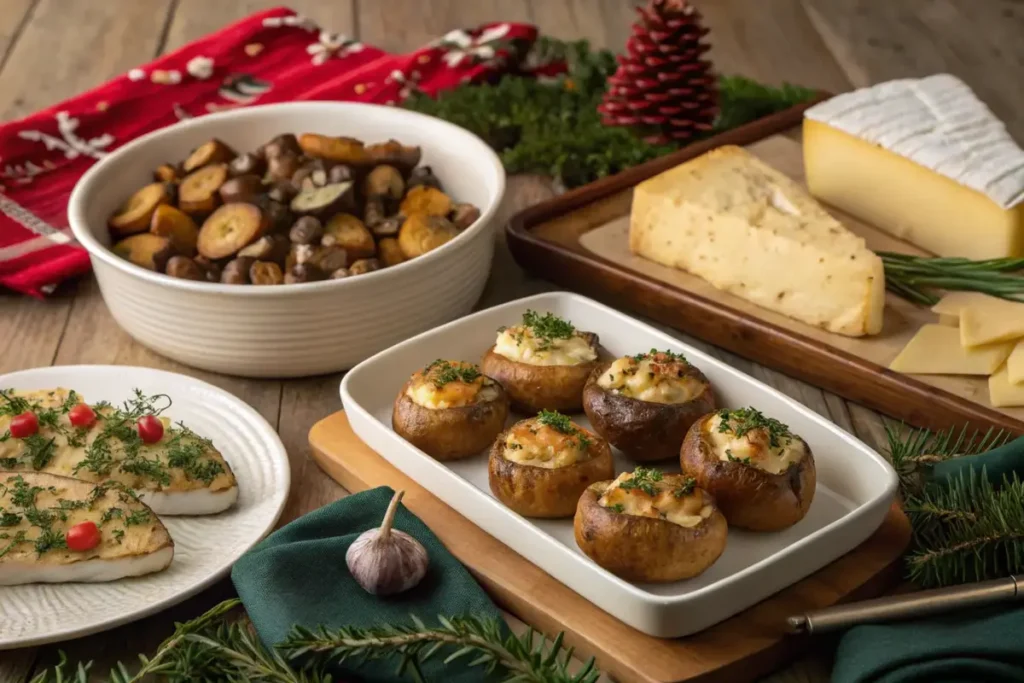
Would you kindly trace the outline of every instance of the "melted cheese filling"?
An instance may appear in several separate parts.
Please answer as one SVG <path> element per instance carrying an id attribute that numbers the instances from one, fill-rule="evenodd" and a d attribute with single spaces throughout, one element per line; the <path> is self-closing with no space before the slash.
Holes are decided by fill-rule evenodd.
<path id="1" fill-rule="evenodd" d="M 685 364 L 678 362 L 658 363 L 649 358 L 643 358 L 639 362 L 630 356 L 616 360 L 598 380 L 598 385 L 607 390 L 632 398 L 648 402 L 668 404 L 689 402 L 701 394 L 705 389 L 704 382 L 684 372 Z"/>
<path id="2" fill-rule="evenodd" d="M 738 436 L 731 431 L 720 431 L 722 420 L 720 414 L 715 414 L 707 423 L 705 428 L 714 454 L 722 461 L 739 461 L 772 474 L 784 473 L 791 466 L 801 461 L 806 455 L 806 447 L 802 439 L 791 437 L 781 437 L 777 446 L 771 446 L 766 429 L 760 428 L 751 430 L 742 436 Z"/>
<path id="3" fill-rule="evenodd" d="M 413 402 L 422 407 L 430 409 L 441 409 L 462 407 L 476 403 L 483 403 L 497 399 L 499 395 L 497 387 L 482 377 L 470 383 L 459 381 L 449 382 L 438 388 L 432 381 L 423 379 L 411 382 L 405 393 Z"/>
<path id="4" fill-rule="evenodd" d="M 535 336 L 532 329 L 527 327 L 518 326 L 507 328 L 500 332 L 495 342 L 494 353 L 514 361 L 532 365 L 544 366 L 557 365 L 578 365 L 596 360 L 598 354 L 589 340 L 578 333 L 567 339 L 549 339 Z"/>
<path id="5" fill-rule="evenodd" d="M 604 508 L 614 508 L 617 513 L 665 520 L 684 527 L 696 527 L 711 515 L 714 509 L 709 499 L 705 499 L 703 492 L 696 488 L 690 493 L 677 497 L 676 492 L 685 481 L 682 475 L 664 475 L 660 481 L 651 483 L 655 493 L 653 496 L 638 488 L 621 488 L 621 484 L 632 479 L 633 473 L 623 473 L 612 482 L 597 502 Z"/>
<path id="6" fill-rule="evenodd" d="M 550 469 L 565 467 L 589 460 L 591 454 L 580 439 L 580 434 L 591 443 L 598 437 L 576 426 L 577 434 L 565 434 L 553 428 L 539 423 L 535 420 L 526 420 L 513 426 L 506 437 L 504 445 L 503 457 L 508 460 L 520 464 Z"/>

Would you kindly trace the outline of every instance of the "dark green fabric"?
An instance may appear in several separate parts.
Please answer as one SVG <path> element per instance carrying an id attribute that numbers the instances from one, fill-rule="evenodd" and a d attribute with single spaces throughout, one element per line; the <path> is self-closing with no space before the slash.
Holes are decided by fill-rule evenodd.
<path id="1" fill-rule="evenodd" d="M 849 630 L 840 640 L 832 677 L 833 683 L 1024 683 L 1024 608 L 1016 607 L 959 612 L 928 620 L 857 626 Z M 935 464 L 930 474 L 929 480 L 938 484 L 959 476 L 967 470 L 984 471 L 990 481 L 997 485 L 1014 473 L 1024 479 L 1024 436 L 996 449 L 981 454 L 956 458 Z"/>
<path id="2" fill-rule="evenodd" d="M 412 535 L 425 546 L 431 565 L 421 584 L 405 593 L 383 598 L 366 593 L 351 577 L 345 561 L 346 550 L 359 534 L 379 525 L 394 492 L 386 486 L 343 498 L 308 514 L 278 530 L 243 556 L 234 566 L 231 578 L 251 619 L 263 641 L 269 645 L 281 642 L 295 625 L 310 627 L 372 626 L 384 623 L 411 623 L 411 613 L 429 624 L 436 624 L 436 617 L 466 614 L 500 618 L 499 611 L 459 561 L 453 557 L 430 530 L 402 505 L 398 508 L 394 527 Z M 348 662 L 332 671 L 341 680 L 385 683 L 411 680 L 396 675 L 397 660 L 362 663 Z M 490 680 L 477 668 L 470 671 L 460 659 L 445 667 L 443 650 L 423 669 L 428 681 L 466 683 Z"/>

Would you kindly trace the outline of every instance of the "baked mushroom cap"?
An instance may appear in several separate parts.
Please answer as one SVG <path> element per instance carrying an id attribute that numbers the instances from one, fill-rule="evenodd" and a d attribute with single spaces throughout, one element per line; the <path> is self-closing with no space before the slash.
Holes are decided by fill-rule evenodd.
<path id="1" fill-rule="evenodd" d="M 816 488 L 816 474 L 814 458 L 809 446 L 783 424 L 750 407 L 737 410 L 723 410 L 710 414 L 693 424 L 686 436 L 680 452 L 681 471 L 697 480 L 697 485 L 711 493 L 731 526 L 757 531 L 772 531 L 787 528 L 802 519 L 810 508 Z"/>
<path id="2" fill-rule="evenodd" d="M 596 334 L 576 330 L 571 323 L 549 313 L 541 315 L 529 309 L 524 315 L 521 325 L 499 329 L 495 344 L 484 355 L 482 366 L 485 373 L 499 382 L 505 387 L 514 408 L 522 412 L 535 413 L 541 410 L 555 410 L 563 412 L 579 412 L 582 408 L 582 391 L 589 375 L 599 363 L 598 338 Z"/>
<path id="3" fill-rule="evenodd" d="M 644 462 L 676 458 L 685 435 L 694 422 L 716 408 L 714 393 L 707 379 L 699 369 L 689 364 L 681 354 L 652 350 L 648 353 L 625 357 L 603 364 L 592 372 L 584 388 L 583 407 L 594 429 L 633 460 Z"/>
<path id="4" fill-rule="evenodd" d="M 509 508 L 524 516 L 546 518 L 570 517 L 574 514 L 579 498 L 588 485 L 614 476 L 614 465 L 610 447 L 601 437 L 580 427 L 560 413 L 544 411 L 538 417 L 520 421 L 498 436 L 491 447 L 488 470 L 490 487 L 493 494 Z"/>
<path id="5" fill-rule="evenodd" d="M 508 397 L 499 383 L 481 373 L 475 365 L 458 361 L 437 360 L 412 376 L 404 385 L 393 405 L 392 425 L 397 434 L 438 460 L 452 460 L 472 456 L 485 450 L 504 426 L 508 411 Z"/>
<path id="6" fill-rule="evenodd" d="M 727 523 L 711 495 L 696 487 L 692 479 L 681 475 L 660 474 L 657 470 L 639 468 L 633 473 L 625 473 L 615 480 L 596 483 L 588 487 L 580 498 L 574 520 L 575 539 L 580 549 L 599 565 L 626 580 L 640 582 L 672 582 L 697 576 L 715 563 L 725 549 L 727 538 Z"/>

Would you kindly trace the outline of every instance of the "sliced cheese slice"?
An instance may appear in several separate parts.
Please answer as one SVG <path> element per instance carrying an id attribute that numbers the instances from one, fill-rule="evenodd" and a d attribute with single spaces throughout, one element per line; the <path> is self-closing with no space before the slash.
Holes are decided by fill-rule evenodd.
<path id="1" fill-rule="evenodd" d="M 941 256 L 957 256 L 978 259 L 1019 256 L 1024 252 L 1024 152 L 1008 133 L 1004 125 L 964 82 L 951 75 L 941 74 L 925 78 L 890 81 L 836 96 L 807 110 L 803 128 L 805 171 L 812 195 L 886 231 Z"/>
<path id="2" fill-rule="evenodd" d="M 1007 367 L 1005 363 L 998 371 L 989 377 L 989 399 L 992 406 L 997 408 L 1016 407 L 1024 406 L 1024 384 L 1016 384 L 1010 381 Z"/>
<path id="3" fill-rule="evenodd" d="M 963 308 L 960 313 L 960 330 L 961 344 L 966 347 L 974 347 L 998 342 L 1011 341 L 1024 337 L 1024 303 L 1018 303 L 994 297 L 990 297 Z"/>
<path id="4" fill-rule="evenodd" d="M 929 310 L 939 315 L 939 323 L 958 327 L 960 322 L 960 314 L 962 309 L 979 303 L 987 299 L 994 299 L 988 295 L 977 292 L 949 292 Z"/>
<path id="5" fill-rule="evenodd" d="M 915 335 L 889 366 L 892 370 L 912 374 L 989 375 L 1002 365 L 1010 353 L 1014 345 L 1008 342 L 967 349 L 960 344 L 960 334 L 958 328 L 937 324 L 925 324 Z"/>
<path id="6" fill-rule="evenodd" d="M 1024 384 L 1024 340 L 1020 340 L 1016 344 L 1007 359 L 1007 369 L 1009 381 L 1015 384 Z"/>
<path id="7" fill-rule="evenodd" d="M 630 250 L 641 257 L 697 275 L 717 288 L 803 322 L 849 336 L 875 334 L 881 331 L 885 291 L 883 265 L 879 257 L 867 248 L 864 239 L 846 229 L 794 181 L 737 146 L 723 146 L 641 183 L 634 190 L 629 234 Z"/>

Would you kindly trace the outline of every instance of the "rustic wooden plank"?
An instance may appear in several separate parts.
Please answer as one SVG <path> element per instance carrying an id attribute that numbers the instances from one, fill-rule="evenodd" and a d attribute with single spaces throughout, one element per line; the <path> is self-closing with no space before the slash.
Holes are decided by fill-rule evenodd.
<path id="1" fill-rule="evenodd" d="M 610 49 L 617 52 L 624 49 L 632 22 L 637 18 L 635 6 L 644 4 L 644 0 L 531 0 L 531 17 L 544 35 L 566 40 L 588 39 L 592 47 Z"/>
<path id="2" fill-rule="evenodd" d="M 357 12 L 357 34 L 362 41 L 389 51 L 408 51 L 419 47 L 454 29 L 468 28 L 482 23 L 496 21 L 531 22 L 529 0 L 359 0 Z"/>
<path id="3" fill-rule="evenodd" d="M 0 71 L 2 71 L 9 49 L 17 40 L 20 36 L 21 32 L 31 19 L 31 12 L 36 0 L 6 0 L 0 7 Z"/>
<path id="4" fill-rule="evenodd" d="M 858 87 L 898 77 L 917 77 L 943 72 L 951 73 L 966 81 L 1006 124 L 1018 140 L 1024 140 L 1024 120 L 1018 114 L 1024 107 L 1024 91 L 1014 85 L 1024 69 L 1024 6 L 1014 0 L 909 0 L 881 3 L 864 0 L 802 0 L 808 16 L 848 78 Z"/>
<path id="5" fill-rule="evenodd" d="M 179 0 L 173 19 L 168 29 L 166 51 L 174 50 L 191 41 L 208 34 L 257 12 L 281 6 L 285 6 L 317 22 L 324 30 L 351 35 L 354 29 L 355 9 L 355 0 L 292 0 L 288 3 L 277 0 L 235 0 L 211 2 L 207 0 Z"/>

